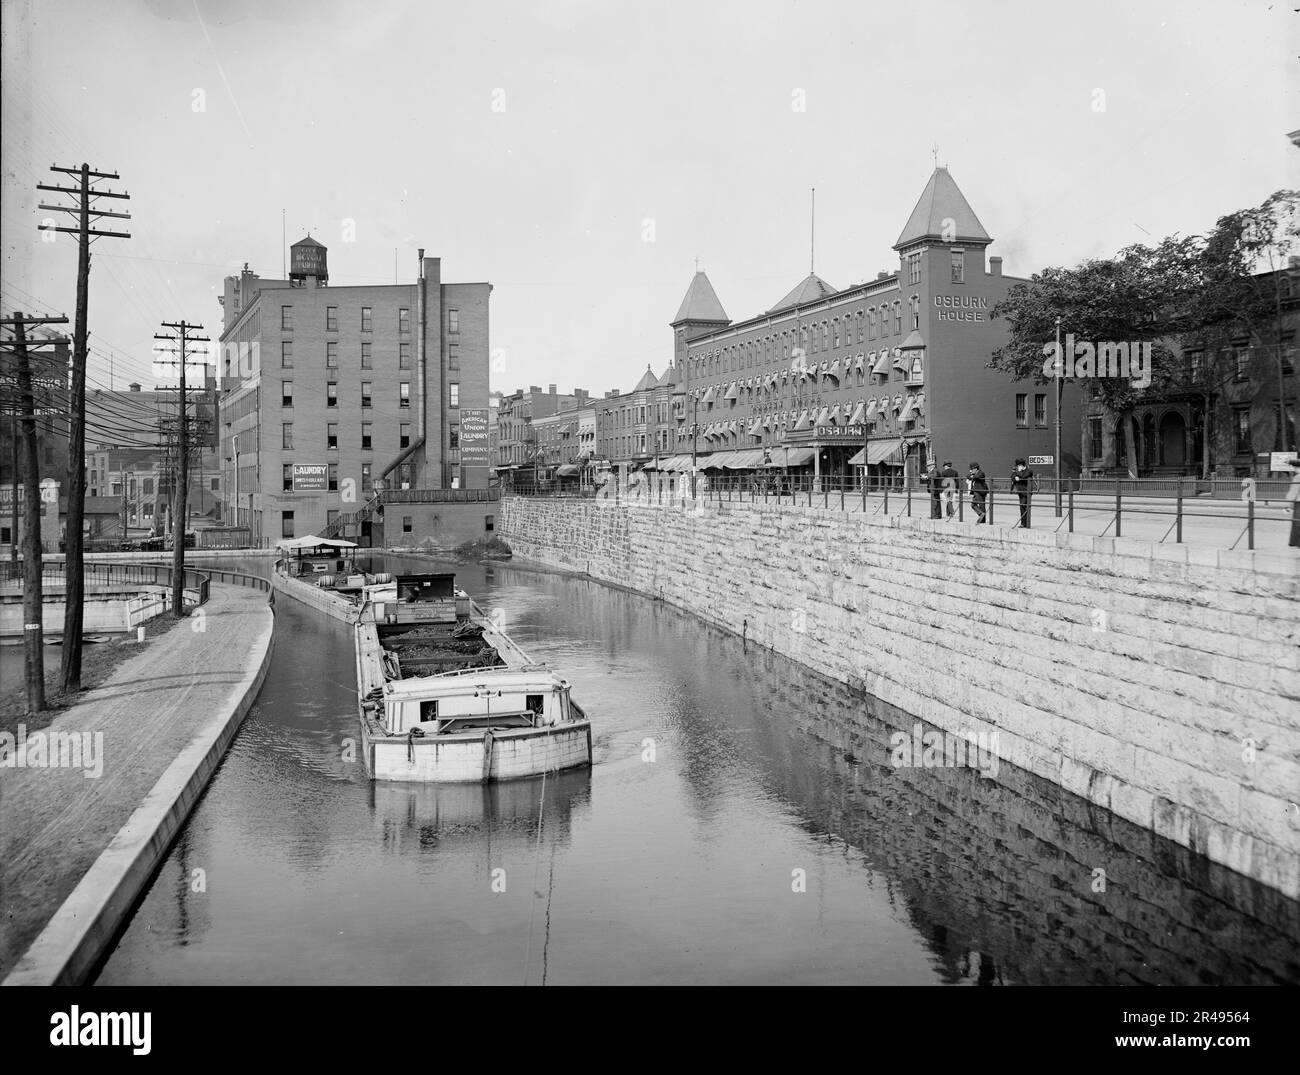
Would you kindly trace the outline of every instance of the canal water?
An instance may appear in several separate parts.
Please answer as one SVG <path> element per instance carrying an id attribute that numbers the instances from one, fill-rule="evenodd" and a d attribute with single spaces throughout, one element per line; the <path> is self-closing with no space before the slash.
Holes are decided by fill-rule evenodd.
<path id="1" fill-rule="evenodd" d="M 653 601 L 582 580 L 507 566 L 457 567 L 459 581 L 528 652 L 564 672 L 594 723 L 594 767 L 588 771 L 484 787 L 375 785 L 352 754 L 356 730 L 353 653 L 348 628 L 278 594 L 275 652 L 268 679 L 236 740 L 97 978 L 103 984 L 293 983 L 500 984 L 654 983 L 1071 984 L 1300 982 L 1300 906 L 1010 766 L 894 767 L 890 749 L 915 729 L 911 717 Z M 391 556 L 373 569 L 430 570 L 430 562 Z M 265 574 L 268 561 L 251 559 L 221 565 Z"/>

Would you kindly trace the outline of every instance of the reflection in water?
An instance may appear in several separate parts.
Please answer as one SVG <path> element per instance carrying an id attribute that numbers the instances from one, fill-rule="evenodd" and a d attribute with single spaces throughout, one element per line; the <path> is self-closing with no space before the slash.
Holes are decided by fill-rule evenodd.
<path id="1" fill-rule="evenodd" d="M 516 642 L 565 673 L 593 719 L 594 769 L 484 787 L 372 783 L 347 753 L 356 732 L 350 639 L 346 628 L 282 598 L 276 603 L 277 643 L 271 674 L 246 724 L 101 975 L 102 982 L 399 982 L 403 983 L 824 982 L 988 984 L 1298 982 L 1299 905 L 1004 763 L 992 780 L 969 768 L 893 768 L 889 737 L 916 724 L 908 715 L 656 603 L 583 581 L 498 565 L 457 568 L 461 582 L 487 609 L 498 609 Z M 375 566 L 395 570 L 429 561 L 390 557 Z M 1096 869 L 1105 869 L 1105 891 L 1093 891 Z M 207 891 L 190 883 L 201 868 Z"/>

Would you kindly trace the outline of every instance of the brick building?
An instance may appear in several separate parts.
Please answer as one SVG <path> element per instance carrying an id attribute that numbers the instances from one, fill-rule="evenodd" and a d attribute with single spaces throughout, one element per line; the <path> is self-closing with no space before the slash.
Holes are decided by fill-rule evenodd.
<path id="1" fill-rule="evenodd" d="M 847 479 L 864 463 L 874 480 L 915 479 L 929 459 L 951 459 L 961 467 L 974 458 L 991 474 L 1009 473 L 1014 457 L 1054 453 L 1050 387 L 1012 381 L 987 365 L 992 351 L 1006 339 L 1007 327 L 991 322 L 988 313 L 1020 279 L 1003 275 L 1000 257 L 985 257 L 992 241 L 945 167 L 935 169 L 893 248 L 900 268 L 839 291 L 812 272 L 766 312 L 732 323 L 704 272 L 697 272 L 672 323 L 676 377 L 672 455 L 659 470 L 688 471 L 693 442 L 702 468 L 753 471 L 771 466 L 818 478 Z M 1077 473 L 1080 447 L 1078 392 L 1067 387 L 1062 408 L 1064 473 Z"/>
<path id="2" fill-rule="evenodd" d="M 576 388 L 571 394 L 558 394 L 556 385 L 551 384 L 544 393 L 539 386 L 530 386 L 527 391 L 520 389 L 502 397 L 497 413 L 498 449 L 495 469 L 503 484 L 510 488 L 527 489 L 550 477 L 547 464 L 539 459 L 538 430 L 533 426 L 536 421 L 556 414 L 562 410 L 576 410 L 588 401 L 588 391 Z M 565 460 L 555 460 L 548 465 L 551 471 Z"/>
<path id="3" fill-rule="evenodd" d="M 292 245 L 290 280 L 263 280 L 247 269 L 225 280 L 220 356 L 222 384 L 219 427 L 222 480 L 230 499 L 229 524 L 251 526 L 255 541 L 271 545 L 282 537 L 319 533 L 352 518 L 362 545 L 383 543 L 383 506 L 406 502 L 400 514 L 403 543 L 482 536 L 486 524 L 478 507 L 466 507 L 464 526 L 455 521 L 459 503 L 477 503 L 488 486 L 488 379 L 490 283 L 443 283 L 439 258 L 419 257 L 418 278 L 411 284 L 329 287 L 325 247 L 309 237 Z"/>
<path id="4" fill-rule="evenodd" d="M 1086 382 L 1082 434 L 1086 474 L 1105 477 L 1128 475 L 1128 436 L 1133 436 L 1138 477 L 1279 478 L 1287 472 L 1271 470 L 1272 454 L 1278 445 L 1279 398 L 1285 398 L 1287 448 L 1296 448 L 1297 409 L 1296 331 L 1300 318 L 1300 258 L 1292 258 L 1288 268 L 1256 277 L 1265 294 L 1275 288 L 1280 319 L 1269 325 L 1264 333 L 1206 337 L 1195 335 L 1171 344 L 1175 361 L 1181 364 L 1178 391 L 1141 391 L 1129 419 L 1109 411 Z"/>

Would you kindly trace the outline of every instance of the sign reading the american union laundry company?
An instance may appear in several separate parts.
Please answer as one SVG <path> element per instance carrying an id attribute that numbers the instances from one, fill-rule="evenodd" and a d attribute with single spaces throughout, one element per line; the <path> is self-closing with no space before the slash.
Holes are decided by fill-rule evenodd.
<path id="1" fill-rule="evenodd" d="M 460 435 L 461 465 L 466 466 L 488 466 L 489 461 L 488 409 L 460 409 Z"/>
<path id="2" fill-rule="evenodd" d="M 826 440 L 848 439 L 861 441 L 865 433 L 865 427 L 861 424 L 852 424 L 843 426 L 817 426 L 815 434 L 816 438 Z"/>
<path id="3" fill-rule="evenodd" d="M 292 470 L 293 491 L 324 491 L 327 486 L 328 464 L 317 464 L 295 463 Z"/>

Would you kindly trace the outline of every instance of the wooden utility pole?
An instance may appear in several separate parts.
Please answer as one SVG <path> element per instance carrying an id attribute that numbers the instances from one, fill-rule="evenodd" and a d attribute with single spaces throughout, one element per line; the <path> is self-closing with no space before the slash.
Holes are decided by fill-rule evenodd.
<path id="1" fill-rule="evenodd" d="M 77 237 L 79 252 L 70 395 L 66 544 L 66 599 L 61 666 L 61 686 L 66 691 L 80 690 L 84 599 L 83 522 L 86 485 L 84 464 L 88 286 L 91 240 L 101 237 L 130 238 L 128 233 L 94 229 L 91 225 L 92 218 L 130 219 L 129 214 L 93 209 L 91 203 L 94 198 L 128 199 L 130 194 L 91 189 L 91 179 L 119 179 L 117 173 L 101 173 L 84 163 L 78 167 L 51 166 L 51 171 L 76 176 L 79 182 L 77 187 L 38 184 L 36 189 L 73 196 L 75 205 L 40 204 L 39 209 L 73 214 L 77 220 L 75 228 L 41 224 L 38 230 L 68 233 Z"/>
<path id="2" fill-rule="evenodd" d="M 15 361 L 18 413 L 21 417 L 23 470 L 24 474 L 23 601 L 26 700 L 28 713 L 42 712 L 46 708 L 43 653 L 43 605 L 41 523 L 42 507 L 36 427 L 36 398 L 25 327 L 32 324 L 66 323 L 67 318 L 26 318 L 21 311 L 11 317 L 0 320 L 0 324 L 12 325 L 14 334 L 12 348 Z M 18 492 L 16 471 L 13 493 L 16 503 Z"/>
<path id="3" fill-rule="evenodd" d="M 209 337 L 190 335 L 204 327 L 183 321 L 175 323 L 163 323 L 163 327 L 175 330 L 169 334 L 156 334 L 155 339 L 172 345 L 157 350 L 178 355 L 174 361 L 158 361 L 159 365 L 177 365 L 179 370 L 179 416 L 177 436 L 177 478 L 173 491 L 172 507 L 173 567 L 172 610 L 174 616 L 179 617 L 184 614 L 184 583 L 185 541 L 187 525 L 189 424 L 188 419 L 186 372 L 191 344 L 211 342 Z"/>

